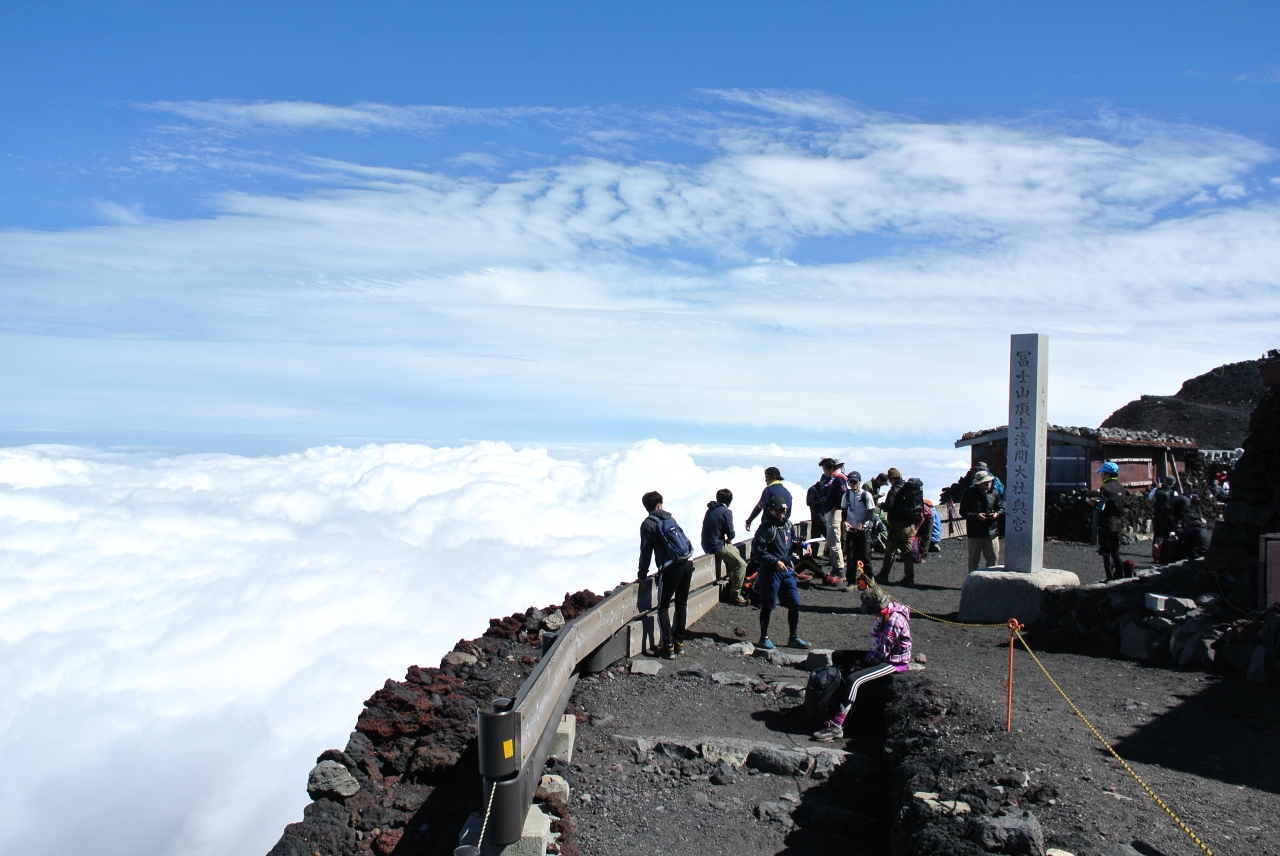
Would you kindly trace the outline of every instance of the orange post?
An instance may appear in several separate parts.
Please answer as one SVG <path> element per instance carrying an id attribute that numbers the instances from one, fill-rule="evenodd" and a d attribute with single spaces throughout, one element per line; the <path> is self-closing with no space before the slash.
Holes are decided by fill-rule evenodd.
<path id="1" fill-rule="evenodd" d="M 1014 662 L 1014 645 L 1016 632 L 1025 627 L 1014 618 L 1010 618 L 1008 622 L 1009 631 L 1009 665 L 1007 685 L 1007 706 L 1006 731 L 1012 731 L 1012 709 Z"/>

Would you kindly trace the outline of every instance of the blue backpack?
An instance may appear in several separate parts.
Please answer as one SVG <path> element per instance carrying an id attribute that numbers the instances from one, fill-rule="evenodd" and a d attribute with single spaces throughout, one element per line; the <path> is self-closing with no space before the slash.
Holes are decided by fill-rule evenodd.
<path id="1" fill-rule="evenodd" d="M 667 559 L 661 566 L 690 558 L 693 554 L 693 547 L 686 535 L 672 517 L 663 518 L 651 513 L 650 517 L 657 521 L 658 540 Z"/>

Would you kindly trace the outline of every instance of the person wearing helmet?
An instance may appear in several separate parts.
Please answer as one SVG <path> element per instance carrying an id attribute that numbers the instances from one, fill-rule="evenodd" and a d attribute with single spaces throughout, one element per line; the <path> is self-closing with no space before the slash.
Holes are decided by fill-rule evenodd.
<path id="1" fill-rule="evenodd" d="M 1089 498 L 1089 503 L 1098 510 L 1098 532 L 1099 552 L 1103 557 L 1105 577 L 1107 581 L 1120 578 L 1125 572 L 1119 551 L 1121 538 L 1125 524 L 1125 512 L 1128 497 L 1124 487 L 1118 480 L 1119 465 L 1107 460 L 1096 472 L 1103 475 L 1103 482 L 1097 496 Z"/>
<path id="2" fill-rule="evenodd" d="M 752 558 L 757 562 L 758 576 L 756 584 L 760 602 L 760 640 L 756 646 L 767 651 L 777 648 L 769 637 L 769 626 L 771 613 L 779 601 L 788 608 L 789 632 L 789 647 L 808 649 L 811 645 L 798 635 L 800 599 L 792 563 L 792 552 L 797 545 L 794 528 L 789 518 L 789 506 L 780 496 L 773 496 L 752 543 Z"/>

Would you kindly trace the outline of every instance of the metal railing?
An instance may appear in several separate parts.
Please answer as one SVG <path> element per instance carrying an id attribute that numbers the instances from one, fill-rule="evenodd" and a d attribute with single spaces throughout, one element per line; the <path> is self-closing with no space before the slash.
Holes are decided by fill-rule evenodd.
<path id="1" fill-rule="evenodd" d="M 494 699 L 490 710 L 479 712 L 478 745 L 486 811 L 482 844 L 504 846 L 520 839 L 529 807 L 541 778 L 560 719 L 580 674 L 599 672 L 618 660 L 639 654 L 655 644 L 657 593 L 656 574 L 613 590 L 603 600 L 568 623 L 550 641 L 545 635 L 543 656 L 513 699 Z M 688 605 L 688 624 L 692 624 L 719 601 L 720 559 L 705 554 L 695 558 Z M 746 542 L 738 545 L 744 556 L 750 553 Z"/>

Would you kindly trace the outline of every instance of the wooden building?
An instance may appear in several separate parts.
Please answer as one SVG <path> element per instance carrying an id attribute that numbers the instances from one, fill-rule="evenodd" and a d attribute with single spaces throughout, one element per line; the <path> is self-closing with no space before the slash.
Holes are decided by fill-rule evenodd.
<path id="1" fill-rule="evenodd" d="M 1072 490 L 1095 489 L 1101 486 L 1102 476 L 1095 472 L 1105 460 L 1119 464 L 1119 479 L 1125 487 L 1133 489 L 1149 487 L 1161 476 L 1180 474 L 1186 471 L 1187 462 L 1197 454 L 1195 440 L 1156 432 L 1106 428 L 1098 429 L 1049 425 L 1048 436 L 1046 491 L 1050 493 Z M 957 448 L 968 446 L 971 450 L 971 465 L 984 461 L 995 476 L 1006 482 L 1007 425 L 992 429 L 967 433 L 954 443 Z"/>

